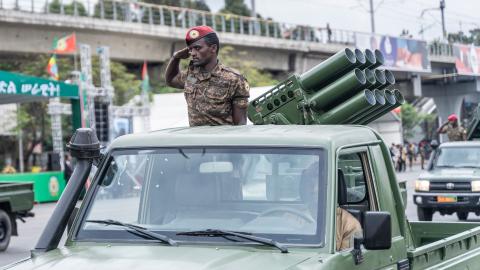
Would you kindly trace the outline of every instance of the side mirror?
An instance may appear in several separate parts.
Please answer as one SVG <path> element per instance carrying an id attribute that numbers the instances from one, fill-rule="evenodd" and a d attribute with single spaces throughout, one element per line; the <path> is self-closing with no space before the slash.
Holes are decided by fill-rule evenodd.
<path id="1" fill-rule="evenodd" d="M 363 220 L 363 230 L 364 236 L 363 243 L 364 247 L 368 250 L 380 250 L 389 249 L 391 246 L 391 218 L 390 213 L 386 212 L 377 212 L 369 211 L 364 213 Z"/>

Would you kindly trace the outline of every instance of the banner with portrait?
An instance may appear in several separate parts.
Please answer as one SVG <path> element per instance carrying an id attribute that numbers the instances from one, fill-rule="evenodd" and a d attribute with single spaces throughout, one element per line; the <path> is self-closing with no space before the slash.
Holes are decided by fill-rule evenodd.
<path id="1" fill-rule="evenodd" d="M 355 37 L 356 41 L 355 44 L 358 49 L 369 49 L 373 50 L 378 49 L 383 53 L 385 60 L 385 68 L 392 70 L 404 71 L 427 72 L 431 72 L 431 68 L 428 51 L 427 43 L 426 41 L 387 36 L 366 34 L 356 34 Z"/>
<path id="2" fill-rule="evenodd" d="M 480 65 L 479 61 L 480 57 L 480 47 L 478 47 L 471 45 L 453 44 L 453 52 L 455 59 L 455 63 L 458 74 L 465 75 L 476 76 L 480 76 Z"/>

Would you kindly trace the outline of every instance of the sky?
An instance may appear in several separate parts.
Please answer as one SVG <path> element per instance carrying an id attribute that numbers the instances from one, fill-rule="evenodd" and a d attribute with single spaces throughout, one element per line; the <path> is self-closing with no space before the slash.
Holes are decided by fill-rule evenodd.
<path id="1" fill-rule="evenodd" d="M 369 9 L 370 0 L 255 0 L 256 11 L 264 17 L 268 17 L 280 22 L 325 27 L 328 22 L 332 29 L 352 30 L 362 32 L 371 32 L 371 23 Z M 414 38 L 429 40 L 442 38 L 441 13 L 439 9 L 440 0 L 372 0 L 375 12 L 375 33 L 398 36 L 406 28 Z M 480 28 L 480 0 L 445 0 L 445 19 L 447 32 L 457 32 L 461 30 L 466 33 L 473 28 Z M 224 0 L 204 0 L 213 11 L 217 11 L 224 6 Z M 245 0 L 246 5 L 250 6 L 252 0 Z M 423 26 L 424 30 L 422 35 L 421 30 Z"/>

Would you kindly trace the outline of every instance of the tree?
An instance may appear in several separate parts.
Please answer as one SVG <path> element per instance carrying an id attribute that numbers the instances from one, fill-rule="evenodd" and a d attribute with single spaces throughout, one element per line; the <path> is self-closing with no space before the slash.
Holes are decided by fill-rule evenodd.
<path id="1" fill-rule="evenodd" d="M 64 14 L 71 15 L 75 15 L 75 7 L 77 10 L 77 15 L 80 16 L 87 16 L 87 12 L 85 7 L 81 2 L 77 1 L 73 1 L 72 3 L 68 4 L 63 4 L 64 8 Z M 61 5 L 62 5 L 59 0 L 53 0 L 49 5 L 49 12 L 52 13 L 60 14 L 61 12 Z"/>
<path id="2" fill-rule="evenodd" d="M 434 127 L 434 123 L 436 119 L 436 115 L 429 114 L 423 113 L 419 113 L 413 105 L 409 103 L 404 103 L 401 107 L 400 115 L 402 123 L 403 133 L 404 138 L 408 140 L 414 137 L 413 130 L 422 123 L 424 123 L 423 128 L 426 138 L 433 138 L 434 132 L 435 132 Z"/>
<path id="3" fill-rule="evenodd" d="M 222 13 L 233 14 L 237 15 L 246 16 L 251 16 L 251 11 L 248 7 L 244 2 L 244 0 L 225 0 L 225 4 L 224 8 L 219 11 Z"/>
<path id="4" fill-rule="evenodd" d="M 210 7 L 206 4 L 204 0 L 185 0 L 181 1 L 175 0 L 143 0 L 142 2 L 160 5 L 172 6 L 181 7 L 192 9 L 202 10 L 206 11 L 210 11 Z"/>
<path id="5" fill-rule="evenodd" d="M 464 32 L 460 31 L 456 33 L 449 33 L 448 35 L 448 39 L 450 42 L 454 42 L 466 44 L 473 44 L 477 46 L 480 46 L 480 28 L 476 28 L 469 31 L 469 34 L 465 34 Z"/>

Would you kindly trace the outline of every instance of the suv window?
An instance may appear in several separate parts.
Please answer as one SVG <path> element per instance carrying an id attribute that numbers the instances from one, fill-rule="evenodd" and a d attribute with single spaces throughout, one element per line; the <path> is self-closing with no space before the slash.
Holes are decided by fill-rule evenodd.
<path id="1" fill-rule="evenodd" d="M 366 179 L 362 162 L 361 153 L 349 153 L 347 154 L 340 154 L 338 162 L 338 169 L 342 171 L 344 175 L 344 178 L 347 189 L 347 203 L 356 203 L 360 202 L 364 200 L 366 195 Z"/>

